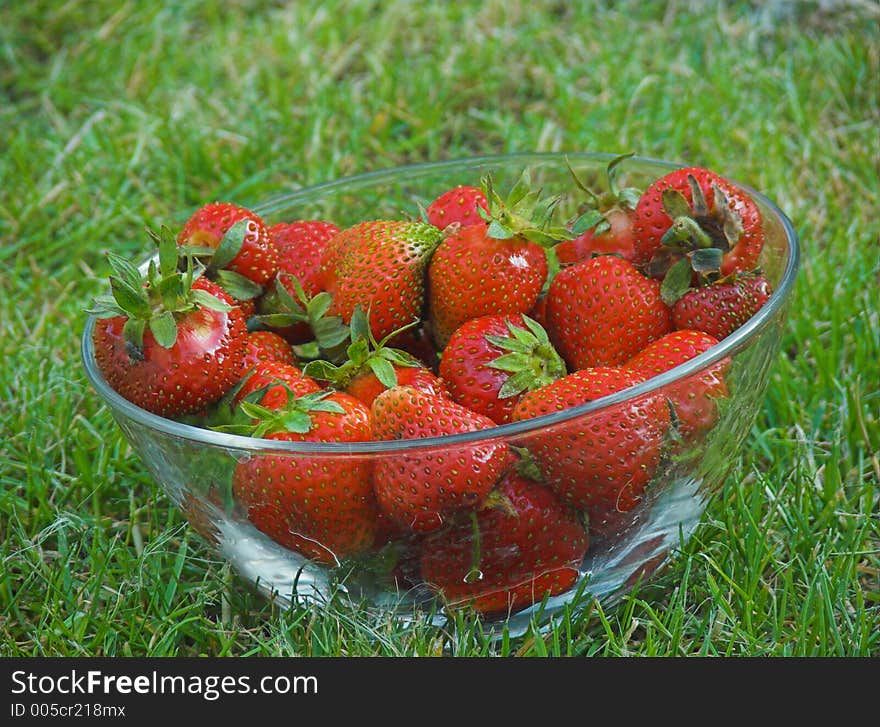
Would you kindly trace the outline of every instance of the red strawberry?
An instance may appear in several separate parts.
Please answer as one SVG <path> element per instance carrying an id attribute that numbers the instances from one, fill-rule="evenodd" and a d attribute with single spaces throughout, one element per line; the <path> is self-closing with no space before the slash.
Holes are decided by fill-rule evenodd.
<path id="1" fill-rule="evenodd" d="M 283 304 L 290 298 L 297 300 L 302 292 L 307 301 L 322 292 L 320 269 L 324 252 L 329 241 L 340 229 L 329 221 L 303 220 L 289 223 L 279 223 L 269 228 L 270 238 L 278 253 L 278 272 L 276 281 L 284 287 L 288 296 L 282 300 L 272 285 L 259 301 L 260 315 L 301 313 L 303 320 L 284 326 L 273 328 L 288 341 L 294 344 L 302 344 L 315 338 L 304 310 L 305 306 L 298 303 L 291 310 Z M 299 291 L 294 283 L 294 279 L 299 283 Z"/>
<path id="2" fill-rule="evenodd" d="M 652 341 L 672 330 L 672 314 L 660 297 L 660 282 L 645 277 L 627 261 L 614 256 L 600 256 L 574 265 L 561 271 L 551 283 L 547 297 L 547 328 L 551 339 L 571 370 L 600 366 L 613 366 L 623 363 Z"/>
<path id="3" fill-rule="evenodd" d="M 760 310 L 772 294 L 771 284 L 762 276 L 745 274 L 687 291 L 673 306 L 673 317 L 676 328 L 702 331 L 720 340 L 725 338 L 741 326 Z"/>
<path id="4" fill-rule="evenodd" d="M 760 210 L 750 196 L 727 179 L 705 168 L 693 167 L 673 171 L 650 184 L 635 209 L 635 263 L 648 267 L 652 275 L 662 276 L 675 262 L 690 254 L 694 270 L 715 269 L 726 275 L 735 271 L 748 271 L 755 268 L 764 243 L 764 235 Z"/>
<path id="5" fill-rule="evenodd" d="M 544 247 L 570 235 L 566 229 L 549 227 L 556 200 L 540 200 L 540 191 L 528 191 L 528 176 L 525 172 L 506 202 L 494 191 L 489 177 L 485 181 L 490 210 L 491 224 L 479 223 L 460 228 L 443 240 L 432 257 L 428 271 L 429 309 L 432 332 L 439 347 L 444 348 L 454 330 L 467 320 L 485 315 L 527 313 L 534 305 L 547 279 L 548 263 Z"/>
<path id="6" fill-rule="evenodd" d="M 517 611 L 540 601 L 546 596 L 565 592 L 575 584 L 579 575 L 579 567 L 589 544 L 589 538 L 575 511 L 561 504 L 550 490 L 511 472 L 499 484 L 486 506 L 475 514 L 471 522 L 465 521 L 428 537 L 422 548 L 421 569 L 423 579 L 439 592 L 447 603 L 454 606 L 467 603 L 475 610 L 486 615 Z"/>
<path id="7" fill-rule="evenodd" d="M 392 365 L 394 370 L 396 386 L 407 386 L 428 394 L 440 397 L 448 398 L 448 391 L 444 382 L 428 369 L 422 366 L 408 366 Z M 346 391 L 360 400 L 370 407 L 374 400 L 385 391 L 391 388 L 381 381 L 372 369 L 361 373 L 354 377 L 346 387 Z"/>
<path id="8" fill-rule="evenodd" d="M 311 220 L 302 220 L 289 223 L 281 223 L 271 226 L 268 231 L 273 244 L 278 253 L 278 269 L 284 283 L 284 273 L 296 277 L 304 291 L 310 296 L 314 296 L 322 290 L 320 282 L 320 272 L 323 254 L 331 238 L 341 231 L 335 224 L 323 221 Z M 293 287 L 285 284 L 291 295 L 296 295 Z"/>
<path id="9" fill-rule="evenodd" d="M 270 409 L 280 409 L 287 405 L 290 399 L 319 391 L 321 387 L 314 379 L 305 375 L 301 369 L 294 365 L 278 361 L 270 360 L 258 363 L 235 394 L 233 403 L 237 404 L 254 392 L 265 388 L 265 392 L 254 402 Z"/>
<path id="10" fill-rule="evenodd" d="M 251 210 L 229 203 L 212 203 L 199 208 L 185 223 L 176 240 L 184 251 L 195 255 L 207 264 L 206 276 L 216 280 L 233 297 L 240 300 L 256 297 L 275 276 L 278 268 L 278 258 L 264 221 Z"/>
<path id="11" fill-rule="evenodd" d="M 437 228 L 420 222 L 398 221 L 373 221 L 358 224 L 339 233 L 329 242 L 322 267 L 322 278 L 326 291 L 333 296 L 328 312 L 348 323 L 357 305 L 368 311 L 371 333 L 378 340 L 419 318 L 424 304 L 424 270 L 442 235 Z"/>
<path id="12" fill-rule="evenodd" d="M 496 441 L 473 445 L 415 450 L 410 453 L 389 455 L 376 459 L 374 486 L 381 509 L 399 525 L 423 533 L 439 529 L 456 513 L 478 507 L 504 472 L 512 463 L 512 456 L 506 444 Z M 373 435 L 376 440 L 415 439 L 476 431 L 494 426 L 494 422 L 443 397 L 421 392 L 411 387 L 399 386 L 382 393 L 372 404 Z"/>
<path id="13" fill-rule="evenodd" d="M 254 331 L 248 334 L 245 357 L 244 370 L 248 371 L 264 361 L 276 361 L 292 365 L 296 365 L 296 357 L 291 347 L 284 338 L 277 334 L 269 331 Z"/>
<path id="14" fill-rule="evenodd" d="M 364 553 L 371 548 L 378 529 L 377 510 L 371 483 L 371 462 L 365 458 L 353 460 L 330 455 L 262 454 L 237 465 L 233 477 L 233 494 L 247 511 L 248 517 L 255 527 L 283 546 L 321 563 L 335 565 L 346 558 Z M 239 405 L 259 423 L 241 432 L 273 440 L 299 442 L 362 442 L 371 439 L 369 410 L 359 401 L 343 393 L 316 392 L 289 401 L 282 409 L 274 410 L 245 402 Z"/>
<path id="15" fill-rule="evenodd" d="M 560 242 L 555 248 L 559 264 L 568 265 L 601 254 L 614 254 L 631 261 L 635 259 L 633 226 L 634 222 L 634 211 L 641 193 L 633 187 L 619 188 L 616 179 L 620 164 L 633 155 L 629 154 L 616 157 L 609 163 L 605 174 L 608 191 L 595 193 L 583 183 L 574 171 L 570 170 L 576 185 L 587 194 L 588 200 L 580 209 L 581 214 L 572 225 L 572 232 L 578 236 L 574 239 Z"/>
<path id="16" fill-rule="evenodd" d="M 99 319 L 92 334 L 96 363 L 111 387 L 136 405 L 161 416 L 176 417 L 199 412 L 225 394 L 242 377 L 247 331 L 241 312 L 218 286 L 203 277 L 193 280 L 191 263 L 187 273 L 177 272 L 178 258 L 173 238 L 166 237 L 160 245 L 159 266 L 152 262 L 145 277 L 130 263 L 114 255 L 109 258 L 114 274 L 110 277 L 112 296 L 98 299 L 93 312 Z"/>
<path id="17" fill-rule="evenodd" d="M 678 430 L 686 441 L 692 441 L 704 434 L 714 425 L 718 417 L 717 399 L 726 398 L 728 394 L 725 378 L 726 371 L 730 364 L 730 359 L 726 358 L 698 374 L 664 387 L 658 392 L 672 401 L 678 421 Z M 678 330 L 670 333 L 651 343 L 622 366 L 625 368 L 650 377 L 666 372 L 708 350 L 719 342 L 708 334 L 692 330 Z"/>
<path id="18" fill-rule="evenodd" d="M 662 395 L 652 394 L 618 404 L 527 435 L 521 443 L 530 451 L 544 476 L 545 483 L 570 506 L 589 511 L 591 528 L 601 528 L 603 522 L 615 513 L 631 510 L 637 503 L 659 464 L 662 444 L 670 425 L 669 407 Z M 639 383 L 645 379 L 644 374 L 612 367 L 598 367 L 577 371 L 546 386 L 525 394 L 514 409 L 512 421 L 520 421 L 559 411 L 595 400 Z"/>
<path id="19" fill-rule="evenodd" d="M 471 186 L 458 186 L 443 193 L 430 204 L 426 210 L 428 221 L 433 225 L 441 230 L 454 223 L 464 226 L 483 222 L 478 210 L 488 211 L 488 205 L 486 197 L 481 189 Z"/>
<path id="20" fill-rule="evenodd" d="M 405 352 L 388 346 L 388 340 L 399 337 L 400 331 L 395 331 L 377 343 L 370 330 L 366 315 L 358 305 L 352 315 L 349 329 L 351 342 L 345 353 L 345 359 L 339 366 L 324 360 L 311 361 L 305 368 L 306 374 L 328 383 L 338 390 L 345 391 L 359 399 L 368 406 L 372 405 L 374 399 L 385 390 L 400 385 L 408 385 L 430 394 L 447 395 L 445 384 L 431 371 Z"/>
<path id="21" fill-rule="evenodd" d="M 565 364 L 550 342 L 544 329 L 534 321 L 518 313 L 517 315 L 493 315 L 472 319 L 458 328 L 449 340 L 440 363 L 439 374 L 445 382 L 454 401 L 501 424 L 508 422 L 515 405 L 525 392 L 545 385 L 565 375 Z"/>

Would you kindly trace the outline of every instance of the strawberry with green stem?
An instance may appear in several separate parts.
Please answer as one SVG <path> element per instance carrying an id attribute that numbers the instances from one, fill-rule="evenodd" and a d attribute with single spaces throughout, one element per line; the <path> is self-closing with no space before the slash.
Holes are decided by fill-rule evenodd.
<path id="1" fill-rule="evenodd" d="M 470 518 L 426 538 L 422 546 L 421 577 L 452 607 L 468 606 L 485 616 L 517 611 L 539 602 L 545 597 L 563 593 L 575 585 L 579 576 L 579 567 L 589 545 L 589 536 L 576 511 L 562 504 L 550 490 L 512 471 L 501 481 L 480 510 L 472 513 Z"/>
<path id="2" fill-rule="evenodd" d="M 547 249 L 560 240 L 571 238 L 571 233 L 567 229 L 552 225 L 552 217 L 560 197 L 542 198 L 541 190 L 532 190 L 530 177 L 526 169 L 505 200 L 495 190 L 491 175 L 483 179 L 489 211 L 479 210 L 485 221 L 459 228 L 447 236 L 433 254 L 428 269 L 429 308 L 431 329 L 438 347 L 443 348 L 456 328 L 469 319 L 485 315 L 527 313 L 534 305 L 545 284 L 548 273 Z"/>
<path id="3" fill-rule="evenodd" d="M 378 457 L 375 464 L 374 487 L 381 510 L 396 524 L 417 533 L 426 533 L 439 529 L 459 513 L 479 507 L 499 479 L 514 462 L 512 453 L 504 442 L 495 439 L 475 444 L 414 450 L 410 452 L 389 454 Z M 482 430 L 494 426 L 492 420 L 441 396 L 425 393 L 408 386 L 397 386 L 379 395 L 372 404 L 373 439 L 386 441 L 420 439 Z"/>
<path id="4" fill-rule="evenodd" d="M 399 337 L 402 333 L 418 323 L 414 320 L 410 325 L 394 331 L 380 341 L 376 341 L 369 326 L 368 316 L 358 305 L 352 315 L 349 328 L 351 342 L 346 351 L 344 362 L 337 366 L 330 361 L 318 360 L 308 363 L 304 369 L 306 374 L 316 379 L 327 382 L 337 390 L 345 391 L 370 406 L 378 395 L 384 391 L 399 385 L 411 386 L 423 392 L 444 396 L 448 394 L 445 384 L 430 370 L 407 352 L 388 346 L 389 340 Z"/>
<path id="5" fill-rule="evenodd" d="M 631 261 L 635 259 L 634 242 L 634 212 L 642 193 L 634 187 L 620 187 L 617 180 L 621 164 L 631 157 L 631 153 L 615 157 L 609 162 L 605 174 L 607 191 L 597 193 L 588 187 L 569 164 L 569 170 L 576 186 L 586 194 L 588 199 L 579 209 L 580 215 L 572 222 L 571 231 L 577 237 L 559 243 L 555 249 L 560 265 L 568 265 L 601 254 L 614 254 Z"/>
<path id="6" fill-rule="evenodd" d="M 690 167 L 672 171 L 650 185 L 640 199 L 635 211 L 635 263 L 654 278 L 670 274 L 683 279 L 692 271 L 718 270 L 724 276 L 737 271 L 751 271 L 757 266 L 764 241 L 761 213 L 755 201 L 744 191 L 722 176 L 702 167 Z"/>
<path id="7" fill-rule="evenodd" d="M 186 257 L 186 270 L 180 272 L 178 252 L 173 236 L 159 235 L 159 261 L 150 261 L 145 275 L 127 260 L 112 254 L 108 257 L 113 273 L 110 277 L 111 295 L 99 298 L 90 312 L 98 318 L 92 335 L 96 363 L 110 386 L 128 400 L 153 413 L 172 418 L 199 412 L 222 396 L 240 379 L 243 372 L 247 330 L 240 311 L 222 288 L 202 277 L 196 278 L 192 258 Z"/>
<path id="8" fill-rule="evenodd" d="M 322 285 L 332 300 L 328 310 L 330 316 L 337 316 L 347 324 L 358 305 L 369 311 L 369 325 L 375 339 L 379 341 L 416 318 L 421 318 L 425 299 L 425 269 L 443 235 L 435 226 L 415 221 L 379 220 L 362 222 L 342 231 L 330 240 L 324 254 L 321 273 Z"/>
<path id="9" fill-rule="evenodd" d="M 566 374 L 565 363 L 550 342 L 546 332 L 537 322 L 522 314 L 485 316 L 469 320 L 454 332 L 447 345 L 439 367 L 439 374 L 445 382 L 454 401 L 490 418 L 499 425 L 508 422 L 515 405 L 524 393 L 550 383 Z"/>
<path id="10" fill-rule="evenodd" d="M 246 509 L 248 518 L 255 527 L 283 546 L 320 563 L 333 566 L 370 550 L 378 530 L 377 508 L 372 486 L 372 462 L 365 458 L 355 459 L 319 454 L 262 453 L 236 465 L 232 486 L 235 498 Z M 222 431 L 282 442 L 328 442 L 347 443 L 371 440 L 370 412 L 360 401 L 342 392 L 319 391 L 288 399 L 280 408 L 271 408 L 246 401 L 238 404 L 251 423 L 218 427 Z"/>
<path id="11" fill-rule="evenodd" d="M 324 357 L 332 357 L 341 353 L 341 347 L 350 335 L 348 327 L 339 316 L 329 314 L 332 304 L 332 295 L 324 290 L 313 295 L 307 293 L 296 277 L 282 272 L 275 280 L 273 288 L 260 298 L 256 314 L 251 320 L 254 325 L 265 327 L 282 335 L 292 344 L 294 352 L 299 359 L 312 360 Z M 290 294 L 291 287 L 295 293 Z"/>
<path id="12" fill-rule="evenodd" d="M 216 282 L 236 300 L 249 300 L 257 297 L 276 275 L 278 267 L 278 256 L 270 238 L 266 224 L 256 213 L 246 208 L 229 203 L 219 202 L 201 206 L 185 223 L 176 238 L 183 254 L 193 255 L 205 265 L 205 276 Z"/>

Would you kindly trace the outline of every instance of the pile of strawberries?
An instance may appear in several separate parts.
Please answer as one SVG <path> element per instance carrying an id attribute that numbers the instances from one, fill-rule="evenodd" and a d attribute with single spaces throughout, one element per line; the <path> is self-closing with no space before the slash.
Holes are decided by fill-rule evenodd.
<path id="1" fill-rule="evenodd" d="M 573 171 L 570 190 L 581 205 L 568 221 L 554 221 L 562 197 L 544 197 L 524 173 L 504 200 L 487 176 L 481 185 L 450 188 L 412 219 L 369 220 L 341 229 L 329 221 L 299 220 L 269 226 L 253 211 L 224 202 L 203 206 L 178 230 L 152 233 L 160 252 L 145 272 L 111 254 L 111 295 L 95 301 L 94 358 L 110 386 L 136 405 L 161 416 L 236 434 L 292 442 L 355 442 L 417 439 L 480 431 L 570 408 L 633 386 L 705 352 L 748 320 L 768 299 L 772 289 L 757 267 L 765 236 L 756 202 L 726 179 L 704 168 L 682 168 L 657 179 L 643 192 L 616 184 L 622 156 L 609 164 L 604 192 L 593 192 Z M 483 437 L 457 446 L 419 447 L 374 455 L 265 454 L 236 464 L 230 478 L 234 501 L 254 526 L 285 547 L 330 566 L 395 554 L 393 574 L 401 585 L 428 584 L 450 605 L 466 603 L 483 614 L 516 610 L 573 587 L 591 538 L 613 530 L 618 517 L 637 506 L 669 450 L 694 445 L 714 426 L 726 391 L 727 359 L 649 395 L 510 439 Z"/>

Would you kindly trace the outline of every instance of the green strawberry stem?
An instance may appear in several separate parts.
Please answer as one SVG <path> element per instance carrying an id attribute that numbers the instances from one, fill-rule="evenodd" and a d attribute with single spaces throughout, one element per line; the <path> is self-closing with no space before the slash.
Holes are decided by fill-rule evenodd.
<path id="1" fill-rule="evenodd" d="M 143 360 L 143 337 L 148 328 L 157 342 L 162 348 L 171 349 L 177 341 L 178 323 L 185 315 L 202 307 L 217 311 L 229 312 L 233 308 L 207 291 L 192 287 L 196 277 L 192 255 L 180 253 L 175 238 L 168 228 L 163 226 L 158 234 L 148 229 L 149 236 L 158 244 L 158 264 L 151 259 L 145 275 L 130 262 L 112 253 L 107 256 L 113 274 L 109 278 L 111 295 L 98 297 L 88 312 L 99 318 L 126 317 L 123 332 L 127 350 L 132 361 Z M 185 268 L 180 269 L 185 259 Z"/>
<path id="2" fill-rule="evenodd" d="M 511 374 L 498 391 L 498 397 L 502 399 L 507 398 L 542 387 L 567 374 L 565 363 L 550 341 L 547 333 L 541 325 L 524 314 L 522 318 L 529 330 L 506 321 L 510 336 L 485 335 L 486 340 L 496 347 L 508 352 L 497 357 L 489 366 Z"/>
<path id="3" fill-rule="evenodd" d="M 562 240 L 573 238 L 572 233 L 565 227 L 552 225 L 552 216 L 562 196 L 542 198 L 542 189 L 533 190 L 529 170 L 524 170 L 506 198 L 501 197 L 496 190 L 491 174 L 486 175 L 481 181 L 483 190 L 488 202 L 488 211 L 478 207 L 478 212 L 488 224 L 487 235 L 495 239 L 525 239 L 547 248 Z"/>

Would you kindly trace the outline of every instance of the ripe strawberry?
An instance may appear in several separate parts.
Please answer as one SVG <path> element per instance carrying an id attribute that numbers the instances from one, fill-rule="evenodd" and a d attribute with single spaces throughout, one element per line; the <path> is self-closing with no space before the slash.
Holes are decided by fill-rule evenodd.
<path id="1" fill-rule="evenodd" d="M 267 360 L 256 365 L 235 393 L 232 404 L 237 404 L 247 397 L 262 406 L 272 409 L 282 409 L 293 398 L 316 392 L 321 389 L 320 385 L 295 365 L 273 360 Z M 260 397 L 255 399 L 249 395 L 260 390 L 265 390 Z"/>
<path id="2" fill-rule="evenodd" d="M 591 529 L 598 528 L 615 513 L 631 510 L 637 503 L 659 464 L 662 444 L 670 425 L 669 407 L 662 395 L 650 394 L 636 399 L 613 405 L 527 435 L 522 442 L 535 459 L 548 486 L 566 503 L 578 509 L 588 509 Z M 548 385 L 525 394 L 514 409 L 512 421 L 520 421 L 559 411 L 595 400 L 639 383 L 645 379 L 644 374 L 620 368 L 596 367 L 574 372 Z"/>
<path id="3" fill-rule="evenodd" d="M 188 219 L 178 234 L 177 241 L 183 252 L 195 255 L 207 265 L 205 275 L 217 282 L 235 299 L 242 300 L 256 297 L 275 276 L 278 268 L 278 257 L 264 221 L 252 211 L 234 204 L 217 202 L 201 207 Z"/>
<path id="4" fill-rule="evenodd" d="M 555 249 L 559 263 L 565 266 L 601 254 L 614 254 L 631 261 L 635 259 L 633 226 L 634 222 L 634 212 L 640 196 L 639 190 L 631 187 L 620 188 L 617 183 L 617 175 L 621 163 L 633 155 L 627 154 L 613 158 L 607 167 L 605 175 L 607 191 L 599 193 L 592 192 L 570 167 L 570 171 L 576 185 L 587 194 L 588 200 L 579 210 L 581 214 L 572 225 L 572 233 L 578 236 L 573 239 L 560 242 Z"/>
<path id="5" fill-rule="evenodd" d="M 423 533 L 439 529 L 456 513 L 478 507 L 513 460 L 507 445 L 496 441 L 474 445 L 416 450 L 410 453 L 389 455 L 376 459 L 374 486 L 380 507 L 398 525 Z M 421 392 L 411 387 L 399 386 L 380 394 L 372 404 L 373 437 L 378 440 L 415 439 L 476 431 L 494 426 L 494 422 L 443 397 Z"/>
<path id="6" fill-rule="evenodd" d="M 249 371 L 263 361 L 275 361 L 292 365 L 296 365 L 296 357 L 291 347 L 284 338 L 275 333 L 268 331 L 253 331 L 248 334 L 244 362 L 244 370 Z"/>
<path id="7" fill-rule="evenodd" d="M 446 603 L 453 606 L 468 604 L 475 610 L 486 615 L 517 611 L 540 601 L 547 595 L 556 595 L 570 589 L 578 580 L 580 564 L 589 544 L 588 535 L 575 511 L 561 504 L 551 491 L 513 472 L 506 476 L 491 495 L 485 507 L 473 515 L 472 521 L 466 521 L 429 536 L 422 547 L 421 569 L 423 579 L 441 594 Z"/>
<path id="8" fill-rule="evenodd" d="M 720 340 L 725 338 L 741 326 L 760 310 L 772 294 L 771 284 L 763 276 L 757 275 L 740 274 L 687 292 L 673 305 L 673 317 L 676 328 L 702 331 Z"/>
<path id="9" fill-rule="evenodd" d="M 729 396 L 724 376 L 731 360 L 726 359 L 697 374 L 662 388 L 658 393 L 668 398 L 673 404 L 678 421 L 678 430 L 685 441 L 693 441 L 711 429 L 718 417 L 717 400 Z M 649 378 L 668 371 L 708 350 L 719 342 L 712 336 L 695 330 L 679 330 L 670 333 L 651 343 L 623 365 L 623 368 L 642 374 Z"/>
<path id="10" fill-rule="evenodd" d="M 426 209 L 428 222 L 441 230 L 454 223 L 464 226 L 483 222 L 478 209 L 489 211 L 486 196 L 481 189 L 471 186 L 459 186 L 445 192 L 435 199 Z"/>
<path id="11" fill-rule="evenodd" d="M 672 330 L 672 314 L 660 297 L 660 282 L 645 277 L 627 261 L 615 256 L 600 256 L 576 264 L 561 271 L 553 280 L 547 293 L 547 328 L 551 339 L 571 370 L 600 366 L 613 366 L 623 363 L 652 341 Z"/>
<path id="12" fill-rule="evenodd" d="M 233 475 L 233 494 L 245 509 L 255 527 L 283 546 L 323 564 L 338 565 L 343 559 L 364 553 L 371 548 L 378 529 L 376 505 L 371 483 L 371 462 L 363 457 L 354 461 L 325 455 L 287 453 L 283 454 L 261 454 L 237 465 Z M 239 405 L 257 424 L 234 430 L 238 433 L 274 440 L 297 442 L 362 442 L 371 439 L 369 410 L 359 401 L 343 393 L 315 392 L 289 401 L 278 410 L 243 402 Z"/>
<path id="13" fill-rule="evenodd" d="M 484 179 L 490 212 L 485 214 L 492 220 L 462 227 L 445 238 L 432 257 L 428 270 L 429 309 L 432 332 L 438 346 L 443 349 L 454 331 L 467 320 L 485 315 L 527 313 L 534 305 L 545 283 L 548 272 L 548 262 L 544 247 L 571 235 L 566 229 L 550 227 L 550 221 L 558 199 L 540 200 L 540 191 L 529 191 L 529 179 L 525 171 L 505 202 L 494 190 L 490 178 Z"/>
<path id="14" fill-rule="evenodd" d="M 398 337 L 402 331 L 394 331 L 377 343 L 370 330 L 366 315 L 358 305 L 351 316 L 350 331 L 351 344 L 347 347 L 344 362 L 338 366 L 326 360 L 315 360 L 306 365 L 305 370 L 307 374 L 322 381 L 326 381 L 336 389 L 351 394 L 368 406 L 372 405 L 375 398 L 384 391 L 399 385 L 411 386 L 423 392 L 444 396 L 448 394 L 445 384 L 432 372 L 407 353 L 389 346 L 387 341 Z"/>
<path id="15" fill-rule="evenodd" d="M 281 223 L 271 226 L 268 231 L 271 240 L 278 253 L 278 272 L 290 295 L 296 295 L 294 288 L 284 281 L 285 274 L 294 276 L 299 282 L 303 290 L 311 297 L 322 291 L 320 273 L 323 254 L 329 242 L 340 230 L 335 224 L 326 221 L 310 220 L 300 220 L 288 223 Z"/>
<path id="16" fill-rule="evenodd" d="M 550 342 L 544 329 L 534 321 L 520 314 L 512 315 L 493 315 L 472 319 L 459 327 L 449 340 L 439 367 L 440 376 L 446 382 L 452 399 L 461 405 L 488 417 L 498 424 L 507 423 L 515 405 L 525 392 L 545 385 L 565 375 L 565 364 Z"/>
<path id="17" fill-rule="evenodd" d="M 145 277 L 129 262 L 115 255 L 110 255 L 112 296 L 99 298 L 91 312 L 99 318 L 92 335 L 96 362 L 110 386 L 134 404 L 161 416 L 177 417 L 198 412 L 225 394 L 242 377 L 247 331 L 240 311 L 218 286 L 204 278 L 193 279 L 191 259 L 186 273 L 179 272 L 177 251 L 173 238 L 166 236 L 160 245 L 159 266 L 152 261 Z"/>
<path id="18" fill-rule="evenodd" d="M 646 267 L 652 276 L 662 276 L 677 261 L 690 257 L 690 263 L 695 270 L 715 269 L 725 276 L 735 271 L 749 271 L 756 267 L 764 242 L 761 214 L 756 204 L 748 194 L 723 177 L 705 168 L 693 167 L 673 171 L 650 184 L 635 209 L 635 264 Z"/>
<path id="19" fill-rule="evenodd" d="M 348 323 L 357 304 L 368 310 L 371 333 L 378 340 L 419 318 L 424 304 L 424 271 L 430 257 L 442 238 L 442 233 L 434 227 L 420 222 L 398 221 L 374 221 L 360 223 L 337 234 L 328 244 L 322 268 L 322 279 L 326 291 L 333 296 L 328 312 Z"/>
<path id="20" fill-rule="evenodd" d="M 308 302 L 322 291 L 320 269 L 324 252 L 328 242 L 340 229 L 330 222 L 314 220 L 301 220 L 288 223 L 280 223 L 268 228 L 269 236 L 278 253 L 278 271 L 275 285 L 270 285 L 259 301 L 259 310 L 264 325 L 266 315 L 289 314 L 303 319 L 284 326 L 273 326 L 274 330 L 292 344 L 302 344 L 313 339 L 314 335 L 305 311 Z M 280 284 L 288 294 L 285 298 L 280 298 L 276 288 Z M 302 297 L 307 301 L 302 305 L 295 300 Z M 290 299 L 296 304 L 292 307 L 285 305 Z"/>

